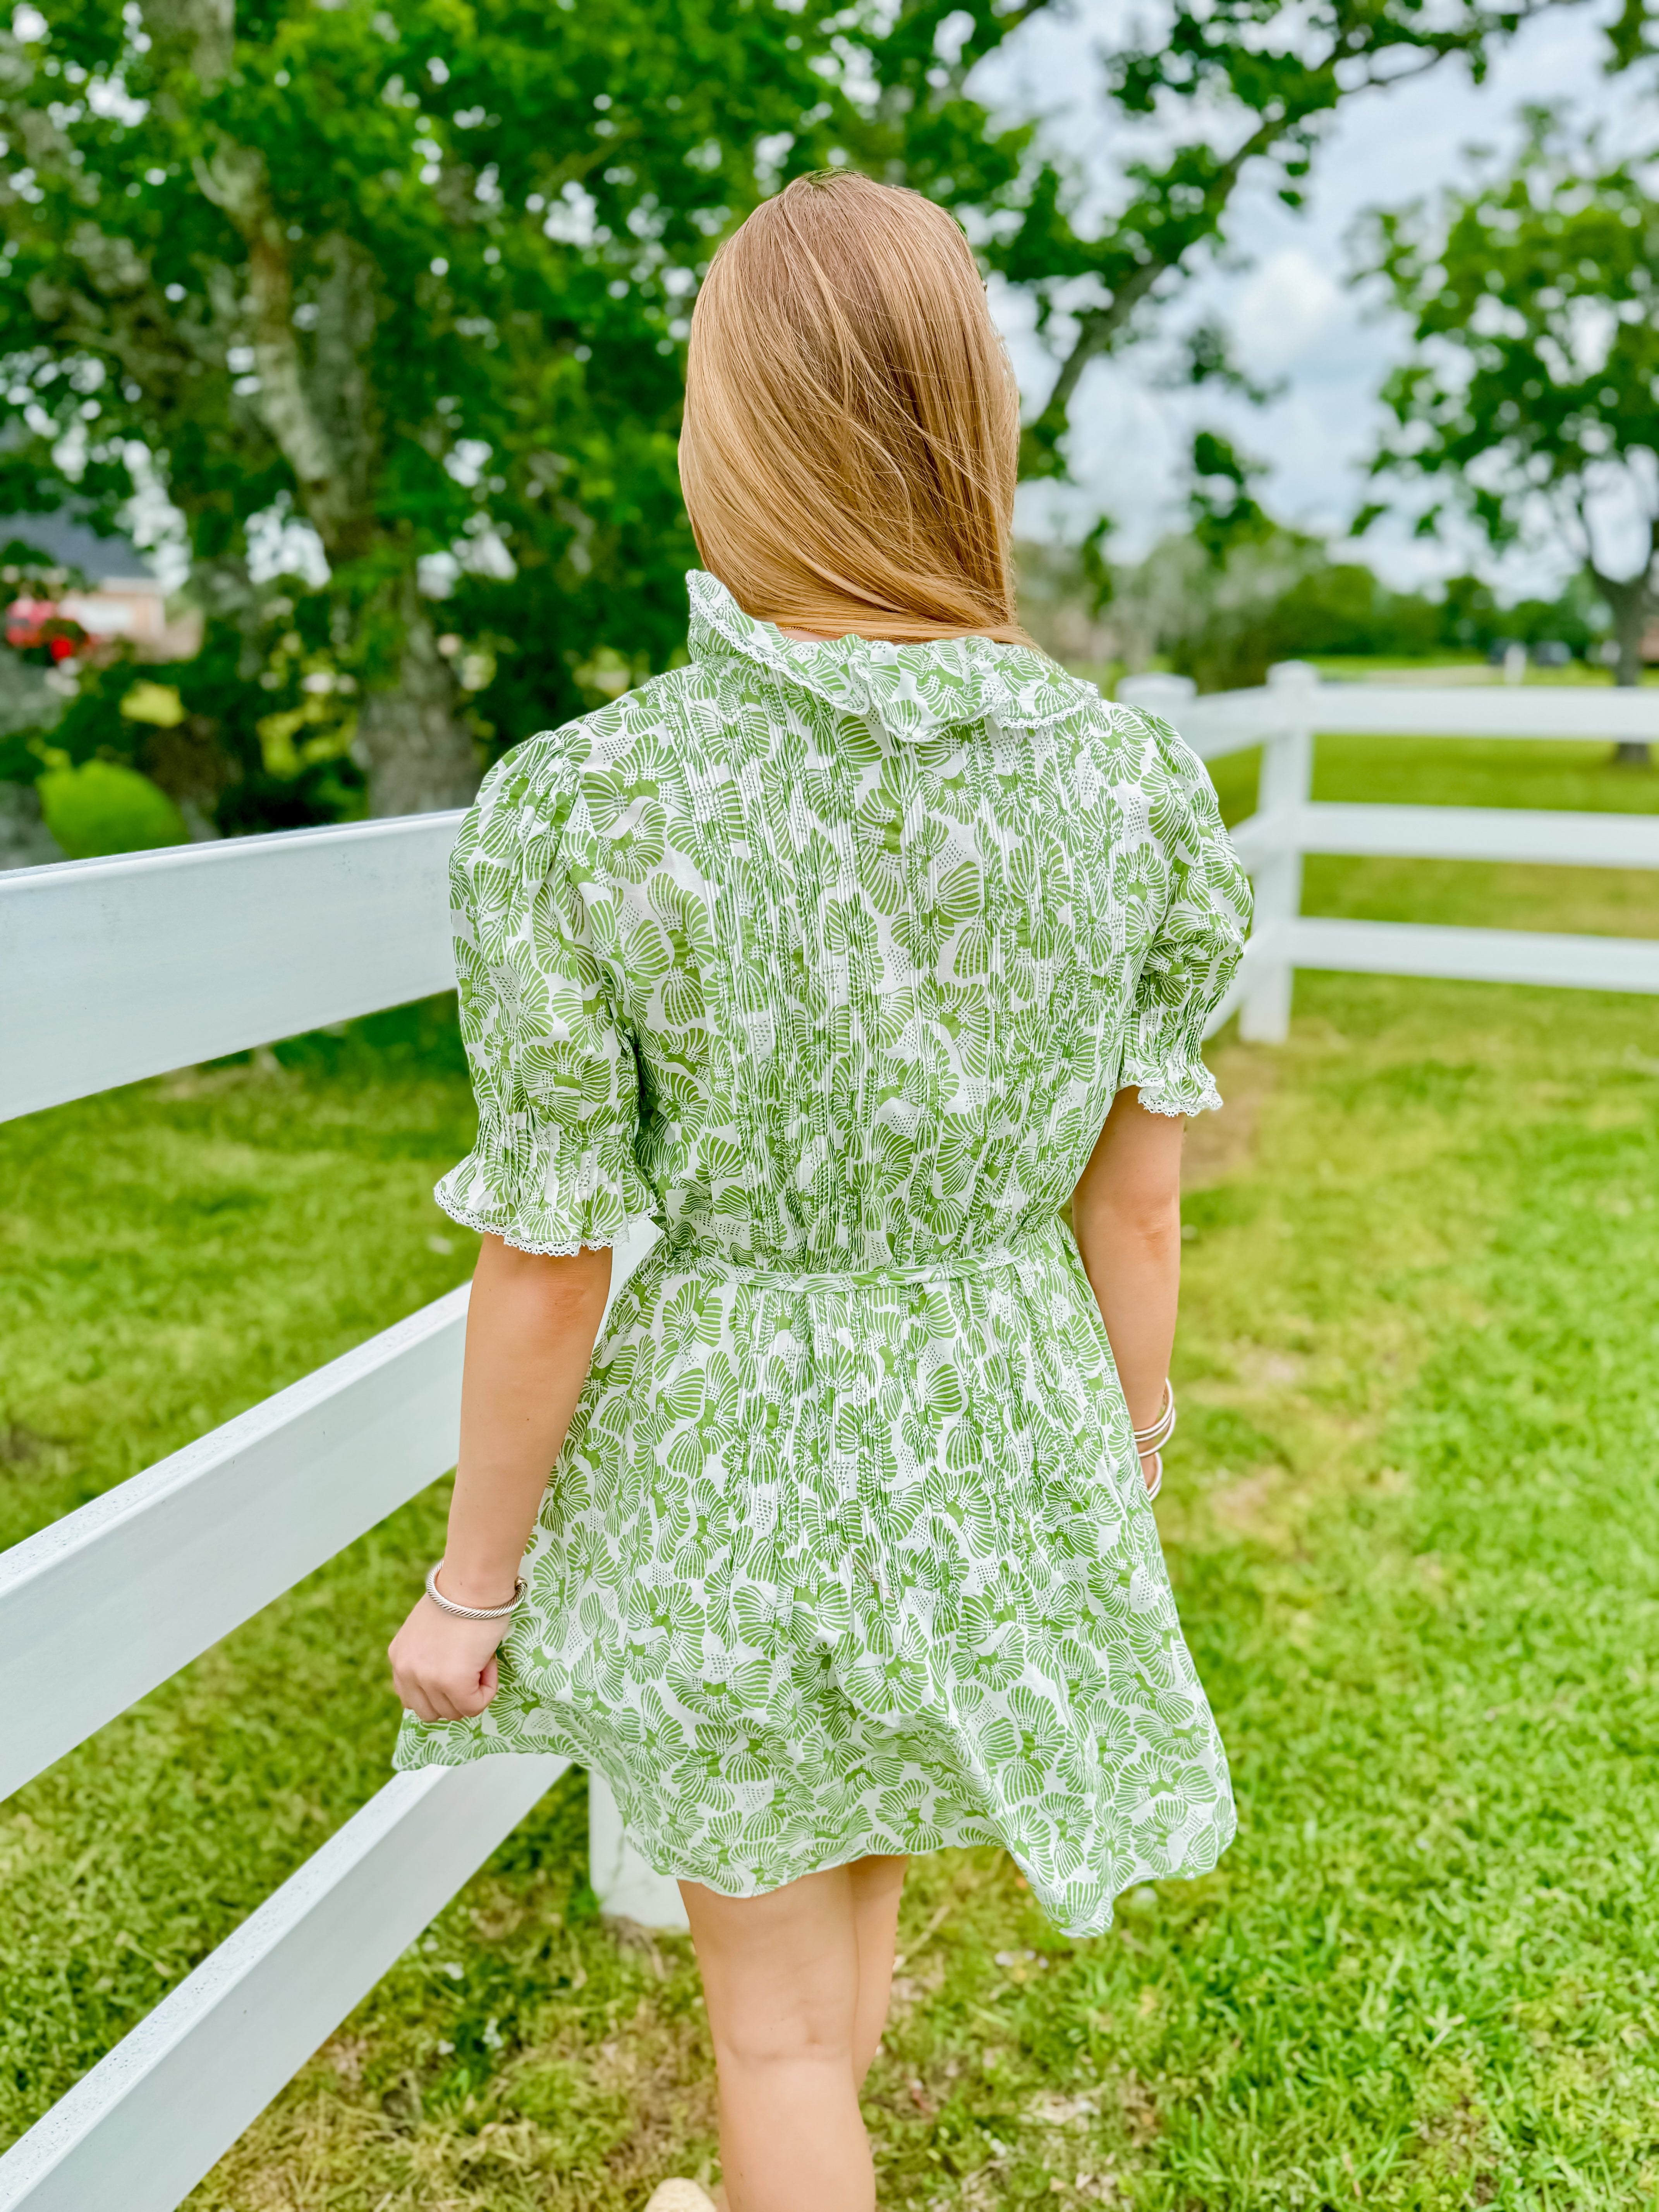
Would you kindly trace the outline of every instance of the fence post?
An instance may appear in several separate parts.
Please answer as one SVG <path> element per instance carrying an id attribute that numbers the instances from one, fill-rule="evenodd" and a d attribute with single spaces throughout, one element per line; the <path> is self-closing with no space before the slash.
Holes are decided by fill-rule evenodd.
<path id="1" fill-rule="evenodd" d="M 1145 710 L 1169 722 L 1179 731 L 1182 708 L 1196 696 L 1196 684 L 1191 678 L 1155 672 L 1123 677 L 1115 686 L 1115 697 L 1118 702 Z"/>
<path id="2" fill-rule="evenodd" d="M 588 1770 L 590 1881 L 604 1913 L 627 1918 L 653 1930 L 688 1931 L 689 1922 L 677 1882 L 655 1873 L 627 1838 L 615 1797 L 601 1775 Z"/>
<path id="3" fill-rule="evenodd" d="M 1269 945 L 1276 927 L 1293 921 L 1301 911 L 1304 860 L 1292 814 L 1310 799 L 1318 681 L 1316 670 L 1304 662 L 1277 663 L 1268 672 L 1268 685 L 1282 711 L 1280 726 L 1265 744 L 1260 773 L 1257 817 L 1269 842 L 1255 874 L 1255 934 Z M 1287 1038 L 1291 1007 L 1294 970 L 1289 959 L 1269 957 L 1249 963 L 1238 1020 L 1241 1037 L 1252 1042 L 1279 1043 Z"/>

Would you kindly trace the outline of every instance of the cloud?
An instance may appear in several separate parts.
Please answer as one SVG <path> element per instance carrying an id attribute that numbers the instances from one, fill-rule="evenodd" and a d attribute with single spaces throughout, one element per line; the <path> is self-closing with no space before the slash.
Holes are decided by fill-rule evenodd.
<path id="1" fill-rule="evenodd" d="M 1463 149 L 1472 142 L 1512 147 L 1522 101 L 1563 98 L 1608 120 L 1615 143 L 1645 143 L 1652 106 L 1645 79 L 1605 77 L 1603 33 L 1620 0 L 1589 0 L 1589 6 L 1547 8 L 1503 47 L 1481 85 L 1458 60 L 1392 90 L 1365 94 L 1343 107 L 1317 151 L 1307 208 L 1287 210 L 1263 176 L 1248 178 L 1230 225 L 1235 256 L 1204 265 L 1167 323 L 1171 334 L 1206 315 L 1227 325 L 1242 364 L 1264 380 L 1286 380 L 1285 397 L 1261 410 L 1209 387 L 1187 393 L 1160 386 L 1158 347 L 1091 366 L 1080 384 L 1069 444 L 1076 488 L 1026 487 L 1021 496 L 1021 528 L 1076 530 L 1105 510 L 1120 524 L 1119 556 L 1133 558 L 1180 517 L 1191 431 L 1201 422 L 1224 431 L 1270 468 L 1263 497 L 1271 510 L 1313 529 L 1340 529 L 1370 492 L 1363 465 L 1381 426 L 1378 389 L 1410 342 L 1404 321 L 1346 287 L 1352 225 L 1365 207 L 1401 205 L 1467 174 Z M 1012 121 L 1042 114 L 1049 143 L 1061 146 L 1085 182 L 1085 205 L 1099 210 L 1122 204 L 1125 162 L 1158 151 L 1157 125 L 1101 125 L 1099 57 L 1127 37 L 1130 14 L 1120 0 L 1074 0 L 1065 14 L 1043 9 L 980 74 L 975 86 Z M 1474 544 L 1438 547 L 1412 538 L 1407 514 L 1389 518 L 1365 539 L 1365 555 L 1400 583 L 1444 573 L 1477 556 Z M 993 288 L 1027 400 L 1039 404 L 1054 374 L 1054 359 L 1036 337 L 1025 302 Z M 1565 547 L 1550 555 L 1510 555 L 1499 565 L 1514 589 L 1553 590 L 1573 563 Z"/>
<path id="2" fill-rule="evenodd" d="M 1259 376 L 1273 378 L 1291 367 L 1328 331 L 1344 303 L 1341 290 L 1331 275 L 1299 246 L 1274 251 L 1253 274 L 1242 290 L 1232 318 L 1236 344 L 1243 365 Z"/>

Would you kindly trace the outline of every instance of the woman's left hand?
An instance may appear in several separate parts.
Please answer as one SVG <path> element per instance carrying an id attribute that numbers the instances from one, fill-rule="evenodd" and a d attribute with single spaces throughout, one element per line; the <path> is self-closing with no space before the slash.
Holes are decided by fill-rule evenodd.
<path id="1" fill-rule="evenodd" d="M 486 1710 L 500 1686 L 496 1651 L 506 1621 L 470 1621 L 448 1614 L 422 1595 L 388 1648 L 395 1688 L 404 1707 L 424 1722 L 473 1717 Z"/>

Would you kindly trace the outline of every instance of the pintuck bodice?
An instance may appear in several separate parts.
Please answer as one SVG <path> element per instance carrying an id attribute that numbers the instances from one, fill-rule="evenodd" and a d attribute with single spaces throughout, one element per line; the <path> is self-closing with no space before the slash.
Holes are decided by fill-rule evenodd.
<path id="1" fill-rule="evenodd" d="M 692 661 L 570 727 L 524 744 L 494 771 L 456 848 L 453 872 L 462 1015 L 481 1105 L 478 1146 L 439 1191 L 454 1217 L 537 1251 L 611 1240 L 632 1214 L 652 1213 L 675 1247 L 742 1263 L 820 1271 L 921 1265 L 1002 1243 L 1065 1204 L 1117 1087 L 1134 1083 L 1154 1111 L 1193 1113 L 1216 1098 L 1200 1054 L 1202 1025 L 1239 957 L 1249 896 L 1202 768 L 1164 726 L 1101 698 L 1035 652 L 969 641 L 924 646 L 795 645 L 742 614 L 714 579 L 693 575 Z"/>
<path id="2" fill-rule="evenodd" d="M 999 1837 L 1064 1925 L 1100 1926 L 1126 1881 L 1212 1859 L 1231 1829 L 1224 1761 L 1178 1629 L 1100 1317 L 1061 1217 L 1118 1089 L 1171 1115 L 1218 1103 L 1200 1048 L 1247 932 L 1249 893 L 1202 767 L 1163 723 L 1103 700 L 1036 651 L 983 642 L 793 644 L 694 573 L 690 662 L 501 761 L 462 830 L 451 871 L 462 1022 L 479 1105 L 478 1143 L 437 1192 L 454 1218 L 538 1254 L 608 1243 L 644 1214 L 663 1237 L 615 1304 L 529 1557 L 532 1599 L 502 1648 L 502 1691 L 481 1722 L 404 1729 L 400 1764 L 557 1744 L 610 1775 L 642 1845 L 661 1868 L 744 1892 L 868 1850 Z"/>

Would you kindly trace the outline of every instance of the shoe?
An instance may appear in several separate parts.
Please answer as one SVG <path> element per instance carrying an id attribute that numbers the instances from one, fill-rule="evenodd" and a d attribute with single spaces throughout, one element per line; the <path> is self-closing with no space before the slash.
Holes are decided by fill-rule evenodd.
<path id="1" fill-rule="evenodd" d="M 659 2185 L 647 2202 L 643 2212 L 715 2212 L 714 2201 L 697 2181 L 675 2177 Z"/>

